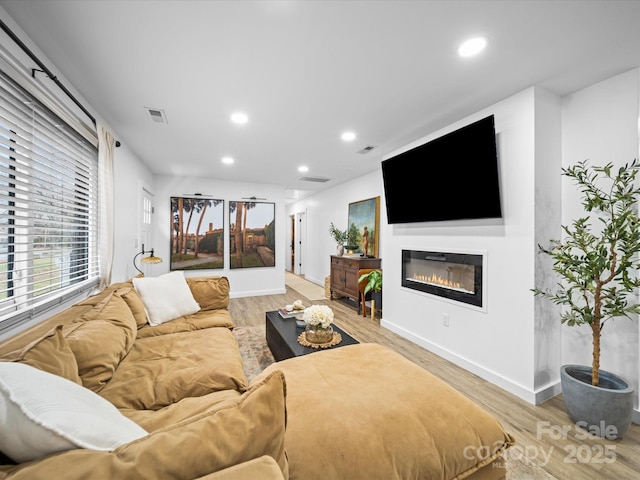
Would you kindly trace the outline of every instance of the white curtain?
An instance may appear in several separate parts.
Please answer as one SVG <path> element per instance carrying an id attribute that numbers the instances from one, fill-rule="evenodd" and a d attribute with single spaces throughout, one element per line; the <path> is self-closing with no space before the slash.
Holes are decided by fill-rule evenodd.
<path id="1" fill-rule="evenodd" d="M 100 214 L 99 221 L 99 257 L 100 277 L 99 290 L 106 288 L 111 282 L 114 246 L 114 198 L 113 175 L 113 159 L 115 147 L 115 140 L 113 136 L 102 124 L 98 123 L 97 127 L 98 135 L 99 192 L 99 210 Z"/>

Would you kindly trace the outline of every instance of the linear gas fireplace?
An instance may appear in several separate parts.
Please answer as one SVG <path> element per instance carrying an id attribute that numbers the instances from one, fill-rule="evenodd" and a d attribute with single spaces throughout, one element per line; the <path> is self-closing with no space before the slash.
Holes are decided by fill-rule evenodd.
<path id="1" fill-rule="evenodd" d="M 402 286 L 411 289 L 482 308 L 483 304 L 483 255 L 409 250 L 402 250 Z"/>

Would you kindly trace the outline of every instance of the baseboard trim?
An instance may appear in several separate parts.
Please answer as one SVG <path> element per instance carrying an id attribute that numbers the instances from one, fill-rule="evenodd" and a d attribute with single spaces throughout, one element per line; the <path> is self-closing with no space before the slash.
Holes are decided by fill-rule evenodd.
<path id="1" fill-rule="evenodd" d="M 559 380 L 553 383 L 552 383 L 547 386 L 535 391 L 535 405 L 538 405 L 562 393 L 561 382 Z"/>
<path id="2" fill-rule="evenodd" d="M 509 380 L 471 361 L 437 345 L 385 319 L 381 319 L 381 326 L 388 329 L 428 350 L 437 355 L 453 363 L 503 389 L 534 405 L 536 405 L 560 393 L 560 386 L 559 382 L 550 385 L 538 391 L 533 391 L 515 382 Z"/>
<path id="3" fill-rule="evenodd" d="M 305 275 L 304 279 L 321 287 L 324 288 L 324 279 L 321 280 L 316 278 Z"/>
<path id="4" fill-rule="evenodd" d="M 286 287 L 281 289 L 265 290 L 256 290 L 240 292 L 230 292 L 230 298 L 239 298 L 255 296 L 277 295 L 282 294 L 286 294 Z"/>

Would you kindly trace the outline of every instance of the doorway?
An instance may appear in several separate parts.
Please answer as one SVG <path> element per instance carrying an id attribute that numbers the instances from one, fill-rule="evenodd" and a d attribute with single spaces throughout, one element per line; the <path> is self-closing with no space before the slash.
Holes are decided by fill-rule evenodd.
<path id="1" fill-rule="evenodd" d="M 289 215 L 289 228 L 287 236 L 289 251 L 287 257 L 285 270 L 289 272 L 293 272 L 293 267 L 295 264 L 295 215 Z"/>
<path id="2" fill-rule="evenodd" d="M 306 216 L 304 212 L 300 212 L 295 214 L 293 233 L 293 238 L 292 242 L 294 251 L 293 254 L 293 260 L 294 264 L 293 273 L 302 276 L 305 274 L 305 269 L 304 260 L 306 257 Z"/>

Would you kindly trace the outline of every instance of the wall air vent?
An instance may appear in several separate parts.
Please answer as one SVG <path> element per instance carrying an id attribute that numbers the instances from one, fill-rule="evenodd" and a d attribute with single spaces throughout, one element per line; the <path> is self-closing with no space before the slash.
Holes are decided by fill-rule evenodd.
<path id="1" fill-rule="evenodd" d="M 325 183 L 331 180 L 332 179 L 321 177 L 316 177 L 302 176 L 304 177 L 300 177 L 296 180 L 303 181 L 321 183 Z"/>
<path id="2" fill-rule="evenodd" d="M 370 152 L 371 151 L 376 148 L 376 147 L 372 145 L 368 145 L 366 146 L 357 152 L 357 153 L 361 154 L 365 154 Z"/>
<path id="3" fill-rule="evenodd" d="M 168 124 L 164 110 L 155 108 L 144 107 L 147 111 L 150 117 L 154 122 Z"/>

